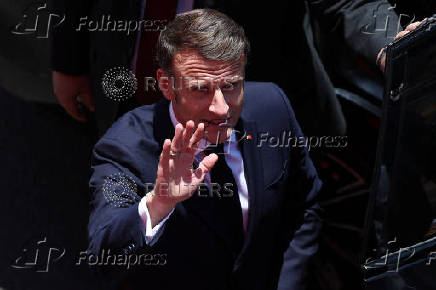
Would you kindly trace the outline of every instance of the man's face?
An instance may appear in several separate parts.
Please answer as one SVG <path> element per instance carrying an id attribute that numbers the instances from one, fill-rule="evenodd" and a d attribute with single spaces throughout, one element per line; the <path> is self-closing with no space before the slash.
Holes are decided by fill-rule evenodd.
<path id="1" fill-rule="evenodd" d="M 243 56 L 238 61 L 228 62 L 208 60 L 204 58 L 194 50 L 184 50 L 175 54 L 173 62 L 174 84 L 166 86 L 162 90 L 166 98 L 173 101 L 173 107 L 177 120 L 185 125 L 187 121 L 193 120 L 197 126 L 201 122 L 205 124 L 206 140 L 212 143 L 221 143 L 229 138 L 233 128 L 239 119 L 242 108 L 243 100 L 243 85 L 244 63 Z"/>

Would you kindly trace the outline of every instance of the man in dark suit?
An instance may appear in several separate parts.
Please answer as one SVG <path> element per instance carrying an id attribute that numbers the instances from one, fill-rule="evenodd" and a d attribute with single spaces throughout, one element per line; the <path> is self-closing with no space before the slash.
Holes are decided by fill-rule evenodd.
<path id="1" fill-rule="evenodd" d="M 321 184 L 305 147 L 305 140 L 288 99 L 281 89 L 272 83 L 243 83 L 248 45 L 243 29 L 228 17 L 214 10 L 200 9 L 178 15 L 159 36 L 157 52 L 160 68 L 157 73 L 160 88 L 165 98 L 152 105 L 138 108 L 122 116 L 96 144 L 93 154 L 93 174 L 90 181 L 90 187 L 93 194 L 93 207 L 89 224 L 90 254 L 104 258 L 110 253 L 127 257 L 123 260 L 136 260 L 132 268 L 116 261 L 99 264 L 108 272 L 116 271 L 123 286 L 129 289 L 304 289 L 309 262 L 316 252 L 321 220 L 317 197 Z M 146 264 L 139 262 L 144 257 L 156 258 L 154 262 Z M 114 280 L 111 285 L 117 287 Z"/>

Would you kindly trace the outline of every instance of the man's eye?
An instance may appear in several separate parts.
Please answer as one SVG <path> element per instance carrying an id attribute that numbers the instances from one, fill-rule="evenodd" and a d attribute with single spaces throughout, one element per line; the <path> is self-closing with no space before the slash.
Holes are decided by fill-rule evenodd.
<path id="1" fill-rule="evenodd" d="M 238 83 L 236 82 L 234 83 L 228 83 L 225 85 L 224 86 L 222 89 L 225 91 L 230 91 L 234 89 L 236 86 L 237 88 Z"/>
<path id="2" fill-rule="evenodd" d="M 209 90 L 210 89 L 206 86 L 192 86 L 191 89 L 193 91 L 204 92 L 208 92 Z"/>

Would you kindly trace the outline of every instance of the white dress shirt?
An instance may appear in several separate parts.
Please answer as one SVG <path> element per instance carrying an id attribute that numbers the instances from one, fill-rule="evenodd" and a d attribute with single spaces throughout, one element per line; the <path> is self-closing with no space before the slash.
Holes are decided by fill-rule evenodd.
<path id="1" fill-rule="evenodd" d="M 224 152 L 227 153 L 223 155 L 227 164 L 231 170 L 238 188 L 238 193 L 242 211 L 244 234 L 247 229 L 249 204 L 248 199 L 248 191 L 244 171 L 244 165 L 242 155 L 239 149 L 235 133 L 235 131 L 233 131 L 231 136 L 228 141 L 224 144 Z M 151 220 L 146 203 L 146 195 L 141 200 L 138 207 L 138 212 L 144 223 L 145 228 L 145 232 L 144 232 L 146 243 L 151 246 L 159 239 L 163 231 L 165 223 L 174 211 L 174 209 L 160 222 L 152 228 Z M 196 162 L 200 162 L 205 155 L 204 155 L 203 151 L 210 143 L 203 138 L 199 143 L 199 145 L 194 157 Z M 176 118 L 174 112 L 171 101 L 169 108 L 171 120 L 174 126 L 175 126 L 179 123 Z M 206 184 L 210 184 L 210 174 L 207 173 L 204 181 Z"/>

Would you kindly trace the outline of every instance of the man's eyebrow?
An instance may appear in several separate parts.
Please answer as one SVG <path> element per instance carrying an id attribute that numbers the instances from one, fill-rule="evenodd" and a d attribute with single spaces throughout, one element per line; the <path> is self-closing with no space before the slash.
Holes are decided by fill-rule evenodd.
<path id="1" fill-rule="evenodd" d="M 236 82 L 244 80 L 244 77 L 242 76 L 238 76 L 240 75 L 226 78 L 227 81 Z"/>
<path id="2" fill-rule="evenodd" d="M 204 80 L 190 80 L 189 83 L 189 85 L 199 85 L 197 86 L 203 85 L 207 85 L 211 82 L 210 81 Z"/>
<path id="3" fill-rule="evenodd" d="M 211 77 L 186 77 L 184 78 L 190 82 L 201 82 L 199 81 L 205 82 L 209 82 L 214 79 Z"/>
<path id="4" fill-rule="evenodd" d="M 216 83 L 222 83 L 220 82 L 229 83 L 236 83 L 244 80 L 244 76 L 236 75 L 238 76 L 226 77 L 216 78 L 210 77 L 190 78 L 187 79 L 188 83 L 189 86 L 192 87 L 196 86 L 198 87 L 212 85 Z"/>

